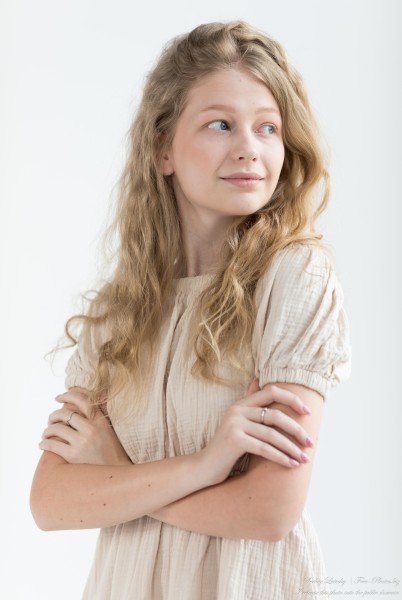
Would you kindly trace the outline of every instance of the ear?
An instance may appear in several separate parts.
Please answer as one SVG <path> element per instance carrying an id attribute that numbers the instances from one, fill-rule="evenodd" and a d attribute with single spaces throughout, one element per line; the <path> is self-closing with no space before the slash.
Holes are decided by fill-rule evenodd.
<path id="1" fill-rule="evenodd" d="M 168 152 L 163 152 L 161 159 L 161 170 L 163 175 L 165 176 L 169 176 L 173 174 L 174 172 L 172 161 Z"/>
<path id="2" fill-rule="evenodd" d="M 171 157 L 171 152 L 169 144 L 167 142 L 165 133 L 159 133 L 157 137 L 157 145 L 155 149 L 157 154 L 159 157 L 159 164 L 160 170 L 163 176 L 169 176 L 174 173 L 174 169 Z"/>

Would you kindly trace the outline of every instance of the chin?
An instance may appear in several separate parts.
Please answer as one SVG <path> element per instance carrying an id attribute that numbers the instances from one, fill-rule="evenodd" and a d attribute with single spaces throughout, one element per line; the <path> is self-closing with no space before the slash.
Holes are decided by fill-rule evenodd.
<path id="1" fill-rule="evenodd" d="M 249 216 L 255 213 L 263 207 L 259 205 L 257 206 L 252 206 L 239 208 L 237 212 L 234 214 L 232 213 L 233 216 L 239 218 Z"/>

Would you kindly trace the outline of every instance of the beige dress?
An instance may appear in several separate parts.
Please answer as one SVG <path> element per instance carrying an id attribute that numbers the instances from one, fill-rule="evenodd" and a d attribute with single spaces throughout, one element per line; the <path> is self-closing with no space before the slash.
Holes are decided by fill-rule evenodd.
<path id="1" fill-rule="evenodd" d="M 327 588 L 318 582 L 325 577 L 322 554 L 306 508 L 294 529 L 282 540 L 276 543 L 244 539 L 225 539 L 203 535 L 162 523 L 147 516 L 100 531 L 94 560 L 84 594 L 85 600 L 290 600 L 302 597 L 317 597 Z M 278 254 L 257 288 L 258 312 L 249 356 L 244 358 L 245 364 L 252 367 L 262 386 L 270 382 L 293 382 L 310 387 L 326 397 L 331 387 L 348 377 L 350 369 L 350 352 L 347 320 L 342 306 L 343 294 L 330 259 L 322 248 L 293 244 Z M 149 368 L 148 407 L 141 419 L 114 423 L 115 429 L 126 451 L 135 464 L 196 452 L 204 447 L 215 432 L 225 410 L 244 393 L 248 382 L 244 381 L 235 389 L 192 378 L 190 371 L 194 358 L 187 348 L 193 308 L 199 294 L 211 277 L 205 276 L 176 280 L 176 291 L 162 328 L 158 356 Z M 66 386 L 91 387 L 95 354 L 90 341 L 81 339 L 68 364 Z M 247 459 L 236 465 L 241 470 L 247 469 Z"/>

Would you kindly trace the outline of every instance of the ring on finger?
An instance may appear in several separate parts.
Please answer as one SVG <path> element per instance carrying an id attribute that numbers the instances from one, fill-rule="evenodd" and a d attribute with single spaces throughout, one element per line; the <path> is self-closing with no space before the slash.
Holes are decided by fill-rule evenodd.
<path id="1" fill-rule="evenodd" d="M 265 420 L 264 422 L 265 414 L 266 413 L 268 409 L 265 406 L 263 409 L 262 407 L 260 418 L 260 423 L 265 425 Z"/>
<path id="2" fill-rule="evenodd" d="M 67 417 L 66 424 L 70 427 L 72 427 L 72 425 L 70 424 L 72 416 L 77 413 L 76 411 L 72 411 L 68 418 Z"/>

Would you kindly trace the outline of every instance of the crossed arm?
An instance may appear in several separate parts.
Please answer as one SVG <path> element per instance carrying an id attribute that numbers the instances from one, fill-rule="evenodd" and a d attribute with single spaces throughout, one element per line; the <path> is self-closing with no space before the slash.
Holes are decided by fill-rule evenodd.
<path id="1" fill-rule="evenodd" d="M 93 464 L 71 464 L 53 452 L 45 451 L 38 464 L 31 491 L 31 508 L 37 524 L 43 529 L 64 529 L 104 527 L 135 519 L 146 515 L 184 529 L 217 537 L 255 539 L 266 541 L 279 541 L 292 529 L 300 517 L 306 500 L 315 450 L 298 440 L 295 444 L 309 456 L 310 461 L 293 469 L 271 460 L 261 444 L 246 446 L 242 450 L 251 453 L 249 468 L 245 473 L 231 478 L 226 477 L 235 461 L 234 445 L 239 457 L 239 439 L 233 440 L 225 431 L 214 438 L 215 448 L 212 443 L 199 453 L 136 465 L 126 463 L 117 465 Z M 294 393 L 311 409 L 311 415 L 296 412 L 281 401 L 269 403 L 270 411 L 280 411 L 293 419 L 301 431 L 317 442 L 322 412 L 322 397 L 316 392 L 300 385 L 277 383 L 274 388 Z M 277 427 L 266 428 L 278 431 L 294 444 L 296 438 Z M 228 464 L 214 458 L 223 456 L 224 451 Z"/>
<path id="2" fill-rule="evenodd" d="M 248 469 L 245 473 L 228 479 L 219 485 L 200 490 L 154 512 L 151 516 L 162 521 L 181 528 L 213 536 L 229 538 L 256 539 L 274 542 L 284 538 L 291 530 L 300 518 L 306 501 L 315 452 L 316 444 L 314 448 L 304 449 L 311 461 L 293 470 L 259 456 L 251 456 Z M 318 393 L 301 385 L 276 383 L 276 385 L 295 393 L 308 405 L 312 412 L 310 416 L 296 416 L 290 409 L 278 403 L 272 406 L 289 415 L 304 427 L 312 439 L 317 442 L 322 415 L 323 399 Z"/>

